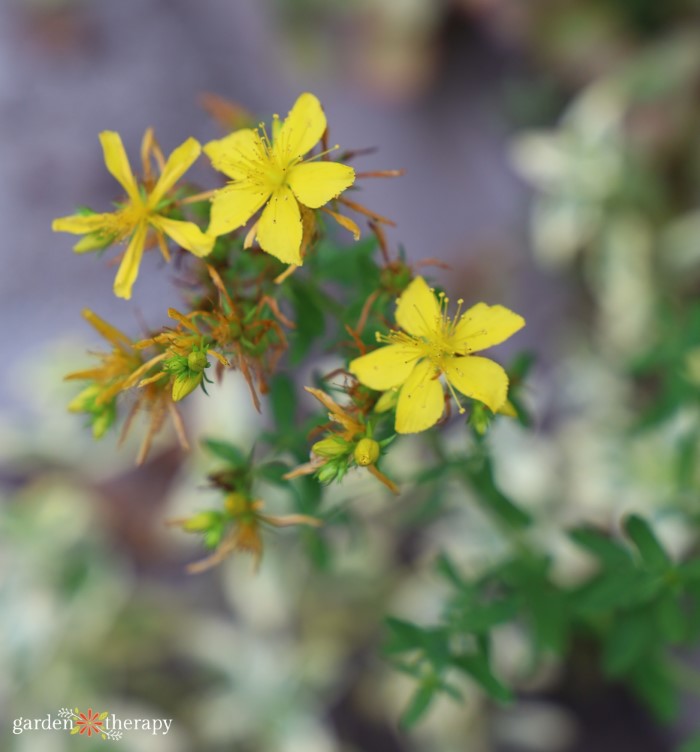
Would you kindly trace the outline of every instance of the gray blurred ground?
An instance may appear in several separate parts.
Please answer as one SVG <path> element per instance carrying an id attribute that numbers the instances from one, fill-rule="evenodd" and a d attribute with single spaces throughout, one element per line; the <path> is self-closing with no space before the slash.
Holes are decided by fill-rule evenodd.
<path id="1" fill-rule="evenodd" d="M 498 67 L 482 51 L 465 49 L 451 70 L 443 71 L 431 91 L 411 100 L 380 96 L 351 79 L 339 58 L 319 66 L 297 64 L 273 4 L 250 0 L 127 0 L 62 4 L 60 13 L 35 0 L 4 0 L 0 5 L 0 143 L 0 225 L 4 229 L 0 249 L 0 310 L 13 363 L 40 344 L 60 336 L 88 334 L 79 312 L 87 306 L 135 333 L 137 308 L 151 325 L 161 325 L 167 306 L 178 301 L 155 253 L 147 255 L 130 304 L 113 298 L 111 288 L 115 269 L 105 259 L 71 253 L 74 237 L 50 232 L 51 219 L 70 213 L 81 203 L 103 211 L 120 191 L 103 166 L 97 135 L 102 128 L 118 130 L 134 160 L 144 128 L 153 125 L 166 153 L 191 135 L 204 141 L 220 134 L 197 104 L 198 94 L 207 90 L 238 101 L 258 113 L 285 112 L 300 92 L 309 88 L 319 95 L 327 112 L 333 140 L 346 147 L 378 146 L 381 150 L 357 163 L 360 169 L 404 167 L 408 173 L 401 179 L 365 184 L 363 202 L 399 222 L 390 240 L 404 243 L 411 260 L 431 255 L 453 262 L 457 274 L 468 275 L 467 260 L 478 257 L 487 277 L 466 279 L 465 298 L 478 293 L 480 284 L 530 316 L 531 332 L 550 316 L 547 306 L 534 306 L 522 283 L 541 285 L 529 268 L 529 254 L 523 246 L 524 196 L 505 163 L 506 130 L 498 109 Z M 196 175 L 207 185 L 218 179 L 201 160 Z M 7 406 L 7 390 L 2 388 L 0 400 Z"/>

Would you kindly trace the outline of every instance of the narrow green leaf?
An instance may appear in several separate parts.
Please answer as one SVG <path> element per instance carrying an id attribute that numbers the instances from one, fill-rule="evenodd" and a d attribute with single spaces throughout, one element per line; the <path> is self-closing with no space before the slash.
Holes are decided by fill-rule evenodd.
<path id="1" fill-rule="evenodd" d="M 418 687 L 411 699 L 408 706 L 401 716 L 399 723 L 403 729 L 411 729 L 423 717 L 429 708 L 436 694 L 437 687 L 434 682 L 429 683 L 427 682 Z"/>
<path id="2" fill-rule="evenodd" d="M 625 674 L 644 658 L 645 653 L 655 642 L 654 624 L 647 612 L 635 612 L 619 618 L 610 631 L 603 649 L 603 669 L 610 676 L 619 676 Z"/>
<path id="3" fill-rule="evenodd" d="M 386 617 L 385 622 L 390 631 L 389 640 L 385 648 L 386 652 L 390 654 L 413 650 L 423 647 L 425 639 L 424 630 L 420 627 L 412 623 L 393 617 Z"/>
<path id="4" fill-rule="evenodd" d="M 481 603 L 468 599 L 463 605 L 458 602 L 449 611 L 450 623 L 451 627 L 462 632 L 473 634 L 488 632 L 497 625 L 510 621 L 518 612 L 518 603 L 515 597 L 487 603 Z"/>
<path id="5" fill-rule="evenodd" d="M 212 439 L 204 439 L 202 443 L 206 450 L 219 458 L 224 460 L 234 467 L 239 468 L 246 467 L 248 463 L 246 456 L 236 447 L 228 442 Z"/>
<path id="6" fill-rule="evenodd" d="M 529 526 L 532 521 L 531 516 L 519 507 L 500 491 L 495 484 L 490 461 L 486 458 L 482 458 L 478 463 L 463 465 L 463 471 L 477 492 L 477 500 L 487 512 L 492 513 L 498 517 L 509 527 L 515 529 L 522 529 Z"/>
<path id="7" fill-rule="evenodd" d="M 511 690 L 504 685 L 495 677 L 491 671 L 488 659 L 482 654 L 455 656 L 452 660 L 453 665 L 468 674 L 489 696 L 498 701 L 506 703 L 511 701 L 513 697 Z"/>
<path id="8" fill-rule="evenodd" d="M 646 521 L 638 515 L 631 515 L 625 521 L 624 526 L 625 530 L 637 548 L 644 564 L 650 569 L 656 571 L 666 571 L 671 565 L 671 561 Z"/>
<path id="9" fill-rule="evenodd" d="M 285 480 L 283 476 L 291 469 L 283 462 L 272 461 L 256 466 L 255 471 L 256 475 L 270 483 L 286 487 L 289 485 L 289 481 Z"/>
<path id="10" fill-rule="evenodd" d="M 640 662 L 631 673 L 630 677 L 634 691 L 650 708 L 658 719 L 663 722 L 668 722 L 674 718 L 678 710 L 678 690 L 666 668 L 660 660 Z"/>
<path id="11" fill-rule="evenodd" d="M 451 559 L 444 553 L 440 553 L 436 562 L 436 571 L 454 586 L 458 588 L 463 588 L 466 584 L 464 580 L 459 574 Z"/>
<path id="12" fill-rule="evenodd" d="M 279 372 L 271 381 L 269 397 L 271 410 L 279 432 L 286 432 L 295 427 L 296 405 L 296 393 L 293 380 L 287 375 Z"/>
<path id="13" fill-rule="evenodd" d="M 682 608 L 677 596 L 670 592 L 663 595 L 658 601 L 656 607 L 656 619 L 660 634 L 669 644 L 677 644 L 683 642 L 686 636 L 688 629 L 688 617 Z"/>
<path id="14" fill-rule="evenodd" d="M 580 527 L 569 532 L 569 537 L 577 544 L 588 551 L 605 564 L 613 566 L 620 565 L 632 565 L 632 559 L 628 550 L 618 543 L 597 529 L 589 527 Z"/>
<path id="15" fill-rule="evenodd" d="M 568 599 L 565 595 L 546 582 L 542 587 L 532 589 L 528 591 L 525 603 L 530 612 L 533 621 L 535 640 L 535 645 L 538 650 L 549 650 L 557 654 L 563 654 L 568 640 L 569 620 L 570 620 Z"/>
<path id="16" fill-rule="evenodd" d="M 599 576 L 588 582 L 572 594 L 572 604 L 576 613 L 589 615 L 596 612 L 614 610 L 642 605 L 652 600 L 663 586 L 663 582 L 660 577 L 651 576 L 646 573 L 633 570 L 607 570 Z"/>
<path id="17" fill-rule="evenodd" d="M 677 568 L 678 576 L 684 581 L 696 581 L 700 580 L 700 558 L 695 559 L 691 559 L 680 564 Z"/>

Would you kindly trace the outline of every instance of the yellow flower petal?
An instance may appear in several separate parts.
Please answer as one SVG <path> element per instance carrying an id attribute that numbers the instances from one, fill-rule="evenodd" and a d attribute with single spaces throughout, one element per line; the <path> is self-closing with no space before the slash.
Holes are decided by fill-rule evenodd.
<path id="1" fill-rule="evenodd" d="M 283 186 L 276 190 L 272 195 L 260 218 L 257 233 L 258 241 L 262 249 L 285 263 L 299 265 L 303 264 L 300 252 L 302 237 L 302 223 L 298 204 L 294 195 L 288 187 Z"/>
<path id="2" fill-rule="evenodd" d="M 246 182 L 230 184 L 215 193 L 212 199 L 210 223 L 206 233 L 215 236 L 228 233 L 244 225 L 250 218 L 268 199 L 270 194 L 263 190 L 259 186 Z"/>
<path id="3" fill-rule="evenodd" d="M 524 318 L 500 305 L 490 306 L 484 303 L 478 303 L 464 313 L 460 319 L 454 331 L 453 340 L 457 348 L 466 352 L 476 352 L 501 343 L 525 326 Z"/>
<path id="4" fill-rule="evenodd" d="M 398 301 L 395 318 L 400 327 L 413 336 L 424 337 L 428 339 L 434 339 L 440 322 L 440 311 L 438 302 L 435 295 L 422 277 L 416 277 L 403 292 Z"/>
<path id="5" fill-rule="evenodd" d="M 274 153 L 283 163 L 300 158 L 318 143 L 326 129 L 326 118 L 319 101 L 313 94 L 304 93 L 299 96 L 281 127 L 273 146 Z"/>
<path id="6" fill-rule="evenodd" d="M 401 390 L 397 404 L 395 429 L 399 434 L 416 433 L 427 429 L 434 425 L 440 418 L 444 409 L 445 401 L 442 387 L 434 367 L 427 359 L 416 365 Z"/>
<path id="7" fill-rule="evenodd" d="M 337 196 L 354 182 L 355 176 L 353 168 L 339 163 L 326 161 L 301 163 L 289 169 L 287 177 L 288 184 L 300 202 L 310 208 L 319 208 Z"/>
<path id="8" fill-rule="evenodd" d="M 165 195 L 198 158 L 201 152 L 201 146 L 195 138 L 189 138 L 171 153 L 157 182 L 148 199 L 148 203 L 151 208 L 155 207 Z"/>
<path id="9" fill-rule="evenodd" d="M 213 236 L 205 234 L 197 225 L 191 222 L 174 220 L 158 215 L 153 215 L 150 220 L 152 225 L 166 234 L 179 245 L 199 257 L 203 257 L 209 254 L 213 247 L 215 240 Z"/>
<path id="10" fill-rule="evenodd" d="M 99 134 L 100 141 L 103 149 L 105 163 L 109 172 L 123 187 L 132 202 L 137 203 L 141 201 L 137 185 L 128 160 L 120 135 L 112 131 L 104 131 Z"/>
<path id="11" fill-rule="evenodd" d="M 383 391 L 403 384 L 408 378 L 421 354 L 419 350 L 403 344 L 392 344 L 380 348 L 368 354 L 355 359 L 349 364 L 349 371 L 356 376 L 361 383 L 373 389 Z"/>
<path id="12" fill-rule="evenodd" d="M 52 223 L 52 230 L 56 232 L 66 232 L 74 234 L 86 234 L 98 231 L 113 226 L 114 220 L 114 215 L 110 213 L 102 213 L 98 214 L 80 215 L 78 214 L 55 219 Z"/>
<path id="13" fill-rule="evenodd" d="M 497 412 L 506 403 L 508 388 L 508 376 L 500 365 L 486 358 L 475 356 L 447 358 L 444 364 L 444 373 L 449 382 L 458 390 L 466 396 L 479 400 L 488 406 L 493 412 Z"/>
<path id="14" fill-rule="evenodd" d="M 251 172 L 251 168 L 259 164 L 262 159 L 266 161 L 264 145 L 257 131 L 250 129 L 241 129 L 221 139 L 210 141 L 203 148 L 205 153 L 210 159 L 214 168 L 235 180 L 244 180 L 248 178 Z"/>
<path id="15" fill-rule="evenodd" d="M 125 254 L 121 262 L 114 284 L 114 292 L 116 296 L 125 299 L 130 299 L 132 286 L 137 277 L 140 264 L 143 253 L 147 230 L 147 226 L 145 222 L 141 222 L 137 226 L 135 231 L 131 238 Z"/>

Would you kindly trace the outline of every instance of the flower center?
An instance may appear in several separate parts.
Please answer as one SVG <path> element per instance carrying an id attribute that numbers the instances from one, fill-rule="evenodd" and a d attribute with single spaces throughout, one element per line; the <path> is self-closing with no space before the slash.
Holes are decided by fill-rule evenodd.
<path id="1" fill-rule="evenodd" d="M 267 184 L 272 191 L 277 190 L 285 184 L 287 176 L 287 169 L 280 166 L 275 159 L 270 159 L 264 171 L 264 177 Z"/>
<path id="2" fill-rule="evenodd" d="M 390 344 L 403 345 L 417 359 L 427 358 L 438 371 L 443 372 L 446 359 L 466 354 L 463 347 L 459 346 L 455 336 L 455 330 L 461 310 L 462 300 L 458 301 L 459 305 L 456 317 L 450 318 L 447 314 L 447 305 L 449 301 L 444 295 L 440 293 L 440 311 L 437 317 L 432 321 L 424 321 L 426 334 L 422 336 L 410 334 L 401 330 L 391 332 L 386 335 L 378 335 L 378 340 Z"/>

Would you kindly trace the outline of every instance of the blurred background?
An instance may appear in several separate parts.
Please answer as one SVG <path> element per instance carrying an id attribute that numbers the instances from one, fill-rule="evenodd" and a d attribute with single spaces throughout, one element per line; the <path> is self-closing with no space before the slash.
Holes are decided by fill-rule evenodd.
<path id="1" fill-rule="evenodd" d="M 675 726 L 663 729 L 619 687 L 570 683 L 568 667 L 553 663 L 523 683 L 519 702 L 507 709 L 495 708 L 469 686 L 465 705 L 442 698 L 412 733 L 399 732 L 396 722 L 412 688 L 381 659 L 382 619 L 389 612 L 429 622 L 445 595 L 430 566 L 439 550 L 472 564 L 489 544 L 482 519 L 456 497 L 447 518 L 424 529 L 410 509 L 378 492 L 372 480 L 352 476 L 336 494 L 352 504 L 359 520 L 352 534 L 333 540 L 331 565 L 317 573 L 291 535 L 278 535 L 256 577 L 244 556 L 200 577 L 185 576 L 184 565 L 200 555 L 196 544 L 164 523 L 208 504 L 202 481 L 212 463 L 197 450 L 184 458 L 166 434 L 145 467 L 133 469 L 134 445 L 117 448 L 114 435 L 98 443 L 65 406 L 77 391 L 61 377 L 85 363 L 85 348 L 96 344 L 79 314 L 85 306 L 130 332 L 160 324 L 178 294 L 154 253 L 145 258 L 132 305 L 112 296 L 113 270 L 101 259 L 73 255 L 71 237 L 50 233 L 51 220 L 87 203 L 99 210 L 115 198 L 116 186 L 104 169 L 97 134 L 104 129 L 118 130 L 134 160 L 145 128 L 152 124 L 166 153 L 191 135 L 203 142 L 221 134 L 199 103 L 204 91 L 234 100 L 263 118 L 287 111 L 300 91 L 313 90 L 324 104 L 334 141 L 346 148 L 379 147 L 357 164 L 362 169 L 406 168 L 402 179 L 363 183 L 363 203 L 398 222 L 388 239 L 413 261 L 433 256 L 451 264 L 451 272 L 436 270 L 434 279 L 465 298 L 499 302 L 525 315 L 528 323 L 517 344 L 538 356 L 528 395 L 537 420 L 534 436 L 513 425 L 498 426 L 494 442 L 500 484 L 520 503 L 548 518 L 542 529 L 564 582 L 582 566 L 564 541 L 563 527 L 583 520 L 608 525 L 630 508 L 655 516 L 665 543 L 680 554 L 691 544 L 682 520 L 667 509 L 697 503 L 695 463 L 700 427 L 696 394 L 700 379 L 698 327 L 679 328 L 655 367 L 680 378 L 659 393 L 645 432 L 628 433 L 641 403 L 631 399 L 630 363 L 642 368 L 664 336 L 660 314 L 672 300 L 691 319 L 700 277 L 700 12 L 694 0 L 119 0 L 1 0 L 0 5 L 0 223 L 0 319 L 6 323 L 0 383 L 0 749 L 12 752 L 53 752 L 105 744 L 54 733 L 11 734 L 12 718 L 43 717 L 65 706 L 104 708 L 123 717 L 175 719 L 167 737 L 132 733 L 118 743 L 129 752 L 606 752 L 670 750 L 693 727 L 698 708 L 691 699 Z M 196 398 L 187 417 L 193 435 L 220 437 L 250 448 L 264 421 L 253 412 L 245 385 L 233 373 L 209 398 Z M 515 678 L 525 661 L 521 636 L 507 631 L 499 651 L 502 672 Z M 423 461 L 419 445 L 406 440 L 391 458 L 397 469 Z M 679 488 L 677 457 L 681 446 L 690 466 Z M 199 178 L 212 180 L 202 163 Z"/>

